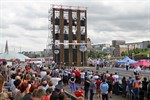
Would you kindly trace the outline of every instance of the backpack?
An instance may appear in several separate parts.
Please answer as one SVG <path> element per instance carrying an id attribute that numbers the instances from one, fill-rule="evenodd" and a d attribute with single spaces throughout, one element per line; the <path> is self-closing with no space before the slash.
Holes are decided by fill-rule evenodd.
<path id="1" fill-rule="evenodd" d="M 114 83 L 113 82 L 112 78 L 108 77 L 107 79 L 107 83 L 110 84 Z"/>

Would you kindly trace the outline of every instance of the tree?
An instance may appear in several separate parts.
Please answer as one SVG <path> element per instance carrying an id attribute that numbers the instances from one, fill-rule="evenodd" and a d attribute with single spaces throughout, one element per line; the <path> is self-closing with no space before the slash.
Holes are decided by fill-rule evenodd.
<path id="1" fill-rule="evenodd" d="M 147 48 L 150 49 L 150 44 L 149 45 L 148 43 Z"/>
<path id="2" fill-rule="evenodd" d="M 125 56 L 127 54 L 123 51 L 121 54 L 121 56 Z"/>

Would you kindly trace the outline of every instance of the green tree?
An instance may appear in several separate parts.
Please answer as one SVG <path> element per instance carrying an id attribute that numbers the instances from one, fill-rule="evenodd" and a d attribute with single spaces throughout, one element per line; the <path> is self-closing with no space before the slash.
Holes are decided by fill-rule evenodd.
<path id="1" fill-rule="evenodd" d="M 121 54 L 121 56 L 125 56 L 127 54 L 123 51 Z"/>
<path id="2" fill-rule="evenodd" d="M 148 43 L 147 48 L 150 49 L 150 44 L 149 45 Z"/>

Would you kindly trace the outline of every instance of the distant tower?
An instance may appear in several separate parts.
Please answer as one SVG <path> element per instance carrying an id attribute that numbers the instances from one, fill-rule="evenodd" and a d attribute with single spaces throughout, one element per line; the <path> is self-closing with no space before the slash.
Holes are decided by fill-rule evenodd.
<path id="1" fill-rule="evenodd" d="M 49 24 L 52 24 L 50 25 L 49 26 L 49 30 L 51 33 L 51 37 L 49 37 L 53 40 L 48 42 L 51 44 L 55 44 L 50 46 L 52 46 L 53 54 L 53 58 L 57 64 L 64 64 L 68 66 L 86 66 L 87 64 L 87 57 L 88 59 L 87 49 L 85 52 L 81 52 L 80 49 L 80 45 L 76 45 L 75 43 L 79 44 L 81 43 L 85 44 L 86 47 L 87 45 L 87 11 L 85 7 L 64 6 L 60 5 L 52 5 L 52 7 L 49 12 L 50 13 L 49 18 Z"/>
<path id="2" fill-rule="evenodd" d="M 9 49 L 8 51 L 8 43 L 6 39 L 5 51 L 5 53 L 8 53 Z"/>

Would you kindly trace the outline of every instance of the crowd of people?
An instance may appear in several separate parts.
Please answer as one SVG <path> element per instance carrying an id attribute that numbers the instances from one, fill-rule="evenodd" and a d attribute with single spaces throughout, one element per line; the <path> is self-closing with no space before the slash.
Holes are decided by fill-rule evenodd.
<path id="1" fill-rule="evenodd" d="M 138 75 L 134 75 L 127 77 L 118 75 L 118 73 L 112 73 L 108 71 L 101 73 L 98 72 L 98 70 L 94 71 L 79 68 L 67 67 L 52 67 L 51 69 L 48 67 L 42 66 L 44 67 L 40 67 L 33 63 L 31 64 L 26 64 L 25 67 L 21 66 L 7 66 L 7 62 L 3 62 L 0 66 L 0 100 L 70 100 L 70 98 L 66 95 L 64 91 L 64 87 L 69 86 L 70 92 L 76 96 L 77 100 L 95 100 L 93 95 L 97 95 L 97 100 L 108 100 L 112 98 L 113 98 L 112 94 L 120 95 L 127 98 L 131 98 L 134 100 L 150 100 L 150 76 L 148 77 L 143 77 Z"/>

